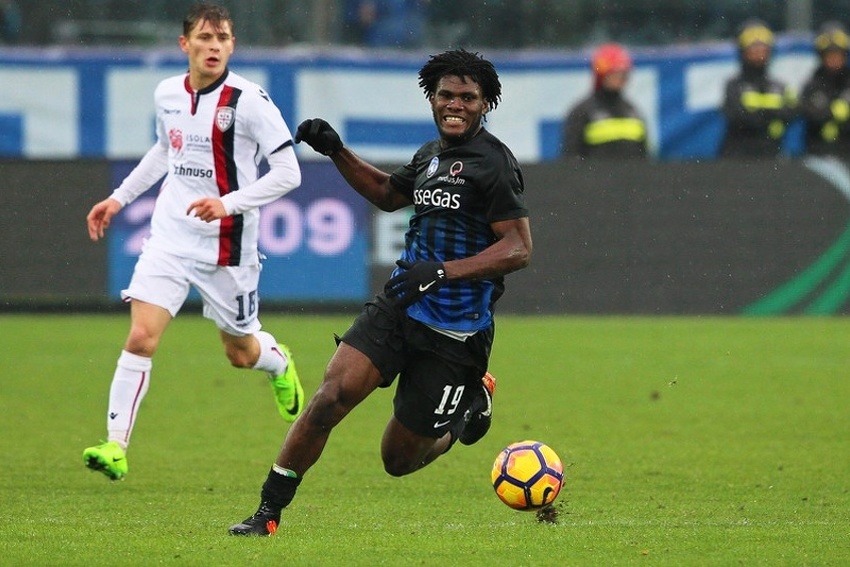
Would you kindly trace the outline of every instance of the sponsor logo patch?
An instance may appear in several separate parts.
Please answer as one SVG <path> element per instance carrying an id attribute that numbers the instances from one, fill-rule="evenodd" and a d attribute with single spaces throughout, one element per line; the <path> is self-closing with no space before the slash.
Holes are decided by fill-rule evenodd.
<path id="1" fill-rule="evenodd" d="M 182 131 L 178 129 L 171 129 L 168 133 L 170 146 L 177 152 L 180 152 L 183 148 L 183 138 Z"/>

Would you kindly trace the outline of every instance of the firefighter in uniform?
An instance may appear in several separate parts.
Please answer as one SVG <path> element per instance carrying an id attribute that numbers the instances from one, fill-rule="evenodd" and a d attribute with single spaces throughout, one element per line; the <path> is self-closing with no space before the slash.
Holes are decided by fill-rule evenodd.
<path id="1" fill-rule="evenodd" d="M 611 43 L 600 46 L 593 54 L 591 64 L 594 76 L 594 91 L 579 103 L 568 113 L 565 123 L 563 152 L 565 156 L 577 156 L 583 158 L 644 158 L 648 156 L 646 123 L 633 104 L 624 98 L 623 93 L 632 65 L 631 56 L 621 45 Z"/>
<path id="2" fill-rule="evenodd" d="M 835 21 L 822 25 L 814 41 L 814 46 L 821 62 L 803 88 L 800 107 L 806 126 L 805 140 L 807 153 L 818 155 L 832 155 L 850 159 L 850 70 L 847 66 L 850 37 L 842 25 Z"/>
<path id="3" fill-rule="evenodd" d="M 741 73 L 726 84 L 723 112 L 726 120 L 726 130 L 720 153 L 721 157 L 744 158 L 771 158 L 780 155 L 786 128 L 796 115 L 796 103 L 794 94 L 787 84 L 767 76 L 774 43 L 774 35 L 767 25 L 758 20 L 750 20 L 742 26 L 737 39 L 741 65 Z"/>

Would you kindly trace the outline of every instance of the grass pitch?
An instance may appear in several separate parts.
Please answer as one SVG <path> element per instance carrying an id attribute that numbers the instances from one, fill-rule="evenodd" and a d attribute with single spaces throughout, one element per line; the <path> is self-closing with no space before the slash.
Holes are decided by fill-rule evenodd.
<path id="1" fill-rule="evenodd" d="M 181 315 L 170 328 L 155 359 L 150 392 L 144 402 L 129 454 L 130 471 L 125 481 L 112 482 L 83 468 L 81 450 L 104 437 L 107 387 L 129 323 L 126 315 L 64 316 L 0 315 L 0 448 L 5 459 L 0 478 L 0 562 L 4 565 L 243 565 L 251 563 L 291 565 L 850 565 L 850 321 L 843 318 L 542 318 L 500 316 L 491 369 L 498 379 L 494 424 L 488 436 L 472 447 L 458 446 L 425 470 L 397 480 L 383 473 L 379 455 L 380 436 L 391 411 L 391 391 L 378 391 L 336 429 L 319 463 L 309 473 L 275 538 L 228 537 L 227 527 L 255 511 L 261 485 L 287 427 L 277 415 L 268 385 L 259 373 L 229 368 L 212 324 L 195 315 Z M 503 445 L 528 438 L 544 441 L 559 453 L 566 466 L 566 484 L 557 502 L 557 524 L 538 523 L 533 513 L 515 512 L 499 502 L 489 484 L 490 466 Z M 314 392 L 333 347 L 332 333 L 344 331 L 352 317 L 270 315 L 263 317 L 266 328 L 293 347 L 307 394 Z"/>

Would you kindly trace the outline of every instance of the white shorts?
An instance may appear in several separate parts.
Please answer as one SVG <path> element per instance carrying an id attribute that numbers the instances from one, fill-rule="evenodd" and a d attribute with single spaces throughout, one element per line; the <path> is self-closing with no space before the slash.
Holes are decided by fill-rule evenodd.
<path id="1" fill-rule="evenodd" d="M 174 318 L 185 303 L 192 286 L 198 291 L 203 301 L 203 316 L 214 321 L 219 329 L 234 336 L 244 336 L 258 332 L 261 328 L 258 316 L 258 285 L 261 266 L 219 266 L 172 255 L 160 250 L 145 247 L 137 262 L 128 288 L 120 292 L 124 302 L 135 299 L 159 306 L 169 311 Z"/>

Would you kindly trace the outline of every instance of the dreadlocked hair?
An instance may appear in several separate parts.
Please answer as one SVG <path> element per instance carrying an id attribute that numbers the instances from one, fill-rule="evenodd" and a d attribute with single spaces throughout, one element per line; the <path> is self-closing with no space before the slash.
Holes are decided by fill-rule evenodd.
<path id="1" fill-rule="evenodd" d="M 432 55 L 429 60 L 421 69 L 419 73 L 419 85 L 424 91 L 426 98 L 434 96 L 439 80 L 445 76 L 450 75 L 461 77 L 468 77 L 474 81 L 481 87 L 483 97 L 487 100 L 490 110 L 495 109 L 501 97 L 501 85 L 496 71 L 492 63 L 484 58 L 477 52 L 470 52 L 463 49 L 457 49 L 444 52 L 437 55 Z"/>

